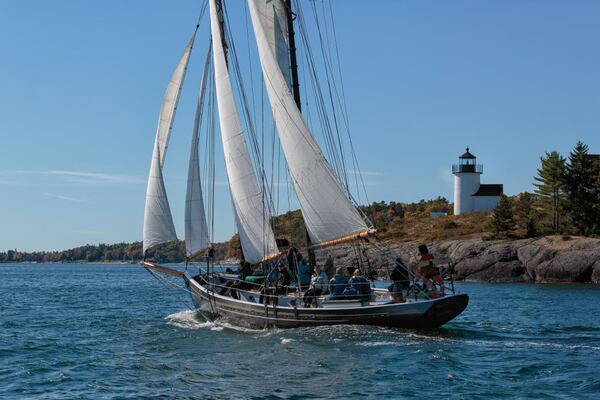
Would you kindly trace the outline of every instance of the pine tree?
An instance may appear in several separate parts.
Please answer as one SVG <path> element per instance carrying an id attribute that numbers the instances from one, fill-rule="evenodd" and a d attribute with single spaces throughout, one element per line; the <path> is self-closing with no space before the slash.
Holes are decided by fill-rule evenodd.
<path id="1" fill-rule="evenodd" d="M 562 189 L 564 185 L 566 169 L 565 160 L 558 152 L 553 151 L 541 157 L 541 168 L 538 169 L 538 176 L 534 177 L 536 189 L 535 193 L 540 196 L 541 210 L 551 204 L 552 216 L 552 229 L 556 234 L 560 229 L 560 220 L 562 200 L 563 194 Z"/>
<path id="2" fill-rule="evenodd" d="M 588 146 L 579 140 L 569 156 L 569 161 L 566 169 L 565 180 L 565 190 L 567 197 L 567 201 L 566 206 L 571 218 L 577 233 L 586 235 L 597 232 L 600 225 L 597 202 L 599 194 L 597 163 L 593 159 L 588 156 Z"/>
<path id="3" fill-rule="evenodd" d="M 492 230 L 496 236 L 506 236 L 515 228 L 515 224 L 513 216 L 512 208 L 510 199 L 506 195 L 502 195 L 496 207 L 493 212 L 491 223 Z"/>
<path id="4" fill-rule="evenodd" d="M 524 230 L 526 234 L 526 237 L 532 237 L 537 235 L 536 217 L 537 217 L 534 205 L 535 199 L 533 195 L 527 192 L 524 192 L 519 195 L 514 203 L 514 214 L 516 223 L 519 228 Z"/>

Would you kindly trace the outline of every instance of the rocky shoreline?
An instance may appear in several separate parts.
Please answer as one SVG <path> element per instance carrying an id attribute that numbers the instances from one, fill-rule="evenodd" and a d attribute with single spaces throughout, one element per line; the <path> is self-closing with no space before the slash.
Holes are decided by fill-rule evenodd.
<path id="1" fill-rule="evenodd" d="M 600 239 L 582 237 L 548 236 L 547 237 L 515 240 L 485 240 L 479 239 L 451 240 L 427 244 L 439 263 L 454 263 L 455 279 L 464 281 L 499 282 L 571 283 L 580 282 L 600 283 Z M 419 243 L 408 242 L 388 245 L 391 254 L 400 255 L 407 265 L 416 265 L 416 249 Z M 342 247 L 334 250 L 324 251 L 319 255 L 321 260 L 330 253 L 334 259 L 336 266 L 349 266 L 356 262 L 356 253 L 350 247 Z M 374 264 L 380 264 L 385 255 L 373 250 L 369 250 L 369 257 Z"/>

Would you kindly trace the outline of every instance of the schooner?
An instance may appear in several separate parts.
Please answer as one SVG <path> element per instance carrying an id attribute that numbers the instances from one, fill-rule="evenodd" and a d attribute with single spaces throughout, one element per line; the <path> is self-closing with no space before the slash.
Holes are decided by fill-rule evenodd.
<path id="1" fill-rule="evenodd" d="M 467 307 L 468 295 L 445 292 L 440 297 L 418 296 L 412 272 L 407 270 L 406 276 L 412 277 L 413 298 L 409 290 L 401 301 L 372 282 L 373 287 L 369 295 L 344 298 L 320 295 L 309 308 L 300 300 L 306 287 L 294 282 L 282 292 L 274 290 L 268 276 L 285 260 L 283 248 L 279 248 L 272 226 L 273 217 L 269 191 L 273 188 L 266 184 L 261 152 L 253 149 L 248 124 L 243 125 L 237 99 L 246 97 L 246 93 L 236 94 L 232 76 L 238 73 L 233 44 L 229 42 L 227 20 L 223 0 L 207 0 L 210 28 L 210 42 L 204 65 L 192 134 L 185 205 L 185 245 L 187 258 L 206 252 L 208 267 L 197 275 L 172 269 L 144 259 L 143 266 L 152 272 L 167 274 L 182 278 L 199 312 L 209 319 L 222 318 L 241 325 L 256 327 L 291 327 L 336 324 L 365 324 L 400 327 L 438 327 L 459 315 Z M 248 0 L 247 4 L 257 46 L 262 76 L 274 123 L 293 189 L 299 204 L 306 231 L 306 251 L 313 266 L 315 262 L 314 250 L 344 244 L 356 244 L 376 240 L 376 231 L 369 220 L 352 199 L 347 183 L 342 182 L 340 171 L 333 168 L 326 158 L 301 111 L 294 24 L 298 11 L 294 14 L 292 0 Z M 205 202 L 212 217 L 213 202 L 204 200 L 199 163 L 199 138 L 208 90 L 214 93 L 229 189 L 237 229 L 244 261 L 264 272 L 262 281 L 256 279 L 250 284 L 239 285 L 239 276 L 217 271 L 214 266 Z M 162 172 L 176 110 L 198 28 L 198 24 L 169 82 L 160 112 L 147 187 L 143 236 L 144 254 L 156 245 L 177 239 Z M 213 186 L 208 185 L 208 198 L 212 197 Z"/>

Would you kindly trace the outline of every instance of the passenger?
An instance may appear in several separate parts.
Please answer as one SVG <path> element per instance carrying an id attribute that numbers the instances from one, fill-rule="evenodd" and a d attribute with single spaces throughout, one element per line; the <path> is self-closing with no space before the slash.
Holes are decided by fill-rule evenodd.
<path id="1" fill-rule="evenodd" d="M 237 280 L 231 280 L 226 283 L 226 286 L 230 288 L 230 294 L 232 298 L 238 299 L 240 298 L 238 290 L 248 289 L 249 285 L 245 282 L 245 278 L 253 274 L 253 268 L 249 262 L 240 262 L 238 269 L 238 275 Z"/>
<path id="2" fill-rule="evenodd" d="M 341 296 L 345 289 L 348 282 L 348 277 L 344 275 L 342 266 L 336 269 L 335 274 L 329 282 L 329 286 L 330 300 Z"/>
<path id="3" fill-rule="evenodd" d="M 323 268 L 324 272 L 329 276 L 334 276 L 336 272 L 336 270 L 334 266 L 334 262 L 332 257 L 330 256 L 332 255 L 328 255 Z"/>
<path id="4" fill-rule="evenodd" d="M 241 280 L 245 280 L 246 277 L 252 275 L 253 273 L 253 269 L 250 263 L 248 262 L 243 262 L 238 269 L 238 278 Z"/>
<path id="5" fill-rule="evenodd" d="M 305 287 L 309 285 L 311 281 L 310 267 L 303 258 L 301 254 L 298 254 L 297 258 L 298 262 L 298 272 L 297 270 L 298 277 L 298 281 L 301 287 Z"/>
<path id="6" fill-rule="evenodd" d="M 327 274 L 323 271 L 321 271 L 321 267 L 317 265 L 315 267 L 313 275 L 312 275 L 309 289 L 305 292 L 304 297 L 304 306 L 308 308 L 315 302 L 317 297 L 327 292 L 328 288 L 327 286 L 328 278 Z"/>
<path id="7" fill-rule="evenodd" d="M 402 258 L 397 257 L 395 265 L 390 275 L 390 279 L 392 280 L 392 284 L 387 288 L 391 293 L 392 297 L 395 302 L 404 302 L 403 290 L 408 290 L 410 281 L 409 283 L 408 267 L 405 266 L 401 259 Z"/>
<path id="8" fill-rule="evenodd" d="M 361 276 L 361 271 L 357 268 L 348 282 L 348 285 L 344 291 L 343 295 L 348 298 L 363 298 L 370 297 L 371 291 L 370 285 L 368 281 L 365 277 Z"/>
<path id="9" fill-rule="evenodd" d="M 291 271 L 293 275 L 297 269 L 298 261 L 299 263 L 298 257 L 299 255 L 296 248 L 292 246 L 288 249 L 287 255 L 286 253 L 287 264 L 290 271 Z"/>
<path id="10" fill-rule="evenodd" d="M 290 285 L 292 281 L 292 277 L 284 264 L 283 263 L 278 266 L 278 275 L 277 280 L 276 287 L 274 291 L 273 304 L 276 305 L 278 304 L 278 295 L 287 295 Z"/>
<path id="11" fill-rule="evenodd" d="M 432 298 L 441 297 L 445 295 L 445 287 L 443 279 L 440 274 L 440 269 L 433 264 L 433 255 L 429 251 L 426 245 L 422 244 L 418 248 L 420 256 L 420 262 L 415 275 L 416 279 L 421 279 L 423 283 L 424 289 L 428 296 Z"/>

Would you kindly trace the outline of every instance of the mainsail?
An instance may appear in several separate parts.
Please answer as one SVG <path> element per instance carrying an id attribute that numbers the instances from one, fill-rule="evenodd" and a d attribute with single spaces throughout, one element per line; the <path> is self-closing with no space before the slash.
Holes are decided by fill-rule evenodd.
<path id="1" fill-rule="evenodd" d="M 211 52 L 209 47 L 205 62 L 203 75 L 201 81 L 198 103 L 196 108 L 189 162 L 185 209 L 185 235 L 186 255 L 189 257 L 207 248 L 209 243 L 208 229 L 207 225 L 202 192 L 198 156 L 198 148 L 200 127 L 206 89 L 206 82 L 209 69 Z"/>
<path id="2" fill-rule="evenodd" d="M 163 167 L 171 131 L 180 95 L 195 37 L 197 31 L 195 31 L 188 43 L 171 78 L 164 95 L 163 101 L 159 117 L 156 135 L 159 144 L 160 156 L 160 166 Z"/>
<path id="3" fill-rule="evenodd" d="M 188 43 L 167 87 L 163 100 L 159 117 L 147 187 L 144 217 L 143 240 L 143 248 L 144 252 L 155 245 L 177 239 L 169 204 L 163 180 L 162 169 L 177 105 L 194 40 L 196 34 L 196 30 Z"/>
<path id="4" fill-rule="evenodd" d="M 273 30 L 279 24 L 278 9 L 272 0 L 248 0 L 262 67 L 265 84 L 279 136 L 295 191 L 299 200 L 303 217 L 312 243 L 320 244 L 346 237 L 367 233 L 370 229 L 350 200 L 345 190 L 333 173 L 302 116 L 290 90 L 287 77 L 282 71 L 279 61 L 278 43 L 272 40 Z"/>
<path id="5" fill-rule="evenodd" d="M 244 136 L 243 130 L 235 102 L 224 49 L 222 33 L 216 0 L 210 0 L 211 27 L 216 91 L 222 140 L 225 156 L 226 167 L 237 226 L 245 259 L 251 262 L 255 262 L 278 252 L 270 222 L 270 214 L 263 201 L 263 195 L 256 178 Z"/>

